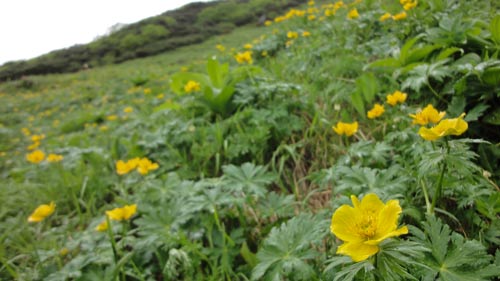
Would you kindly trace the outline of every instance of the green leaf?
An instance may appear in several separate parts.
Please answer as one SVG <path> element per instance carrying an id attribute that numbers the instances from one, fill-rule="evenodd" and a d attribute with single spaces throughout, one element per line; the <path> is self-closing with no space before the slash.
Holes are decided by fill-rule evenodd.
<path id="1" fill-rule="evenodd" d="M 363 99 L 363 94 L 360 92 L 362 91 L 358 89 L 351 94 L 351 98 L 350 100 L 352 105 L 361 116 L 365 117 L 366 115 L 365 107 Z"/>
<path id="2" fill-rule="evenodd" d="M 362 94 L 367 104 L 371 104 L 372 103 L 375 96 L 379 91 L 379 85 L 377 80 L 373 73 L 365 73 L 356 79 L 356 84 L 357 88 Z"/>
<path id="3" fill-rule="evenodd" d="M 479 104 L 475 106 L 475 107 L 468 111 L 464 119 L 464 120 L 468 122 L 473 121 L 477 121 L 479 117 L 481 117 L 482 116 L 484 111 L 488 109 L 490 106 L 486 104 Z"/>
<path id="4" fill-rule="evenodd" d="M 254 195 L 260 197 L 266 196 L 267 191 L 267 186 L 271 184 L 276 179 L 276 175 L 267 171 L 266 166 L 256 166 L 251 163 L 245 163 L 241 166 L 227 165 L 222 167 L 224 174 L 223 178 L 225 185 L 235 192 Z"/>
<path id="5" fill-rule="evenodd" d="M 257 262 L 257 258 L 255 254 L 250 251 L 252 250 L 249 249 L 247 244 L 245 240 L 242 245 L 240 249 L 240 253 L 243 258 L 251 268 L 254 268 L 256 266 Z"/>
<path id="6" fill-rule="evenodd" d="M 277 227 L 273 228 L 266 239 L 257 254 L 258 263 L 252 272 L 252 280 L 283 280 L 293 276 L 293 280 L 313 280 L 316 276 L 314 269 L 308 261 L 317 257 L 321 253 L 314 249 L 313 245 L 320 243 L 325 235 L 328 233 L 328 221 L 318 216 L 314 216 L 310 214 L 302 213 Z"/>
<path id="7" fill-rule="evenodd" d="M 228 74 L 229 68 L 229 63 L 221 64 L 216 60 L 212 58 L 210 58 L 207 62 L 207 72 L 210 78 L 212 85 L 217 88 L 221 88 L 223 87 Z"/>
<path id="8" fill-rule="evenodd" d="M 452 232 L 448 225 L 444 224 L 436 217 L 429 215 L 423 225 L 425 232 L 414 227 L 410 227 L 410 233 L 414 233 L 414 239 L 429 249 L 430 253 L 424 261 L 427 265 L 424 271 L 426 276 L 434 278 L 439 275 L 439 280 L 468 280 L 472 281 L 489 280 L 493 277 L 500 275 L 500 266 L 493 264 L 493 257 L 487 254 L 485 247 L 479 242 L 474 240 L 468 240 L 456 232 Z"/>
<path id="9" fill-rule="evenodd" d="M 500 45 L 500 14 L 497 14 L 491 21 L 490 26 L 490 30 L 491 36 L 494 42 L 498 45 Z"/>

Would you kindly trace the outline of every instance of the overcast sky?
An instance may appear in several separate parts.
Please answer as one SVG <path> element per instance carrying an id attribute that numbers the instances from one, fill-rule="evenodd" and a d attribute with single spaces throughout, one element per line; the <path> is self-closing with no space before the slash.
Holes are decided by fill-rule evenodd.
<path id="1" fill-rule="evenodd" d="M 96 36 L 104 34 L 110 27 L 117 23 L 132 23 L 182 6 L 192 2 L 206 2 L 210 0 L 107 0 L 2 0 L 0 4 L 0 65 L 8 61 L 32 58 L 49 52 L 53 50 L 69 47 L 76 44 L 87 43 L 93 40 Z"/>

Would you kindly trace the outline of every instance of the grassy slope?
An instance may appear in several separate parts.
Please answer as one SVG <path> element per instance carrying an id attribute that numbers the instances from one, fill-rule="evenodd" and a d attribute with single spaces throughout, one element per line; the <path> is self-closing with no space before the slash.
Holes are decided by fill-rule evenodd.
<path id="1" fill-rule="evenodd" d="M 422 106 L 422 101 L 439 104 L 428 89 L 412 91 L 404 105 L 391 107 L 386 104 L 386 112 L 381 119 L 370 120 L 353 107 L 352 95 L 364 91 L 373 97 L 364 106 L 367 111 L 375 101 L 384 104 L 387 95 L 400 87 L 401 81 L 387 75 L 377 75 L 377 81 L 365 88 L 357 79 L 365 74 L 362 68 L 376 57 L 388 57 L 391 49 L 400 47 L 408 38 L 416 35 L 412 24 L 422 29 L 437 23 L 425 21 L 429 7 L 418 7 L 407 21 L 379 23 L 380 7 L 368 9 L 360 3 L 361 17 L 356 21 L 345 20 L 348 10 L 343 8 L 330 22 L 308 21 L 302 18 L 269 28 L 244 27 L 224 36 L 215 37 L 199 45 L 186 47 L 158 56 L 72 74 L 33 77 L 0 85 L 0 151 L 4 152 L 0 160 L 1 185 L 0 224 L 0 276 L 34 279 L 45 271 L 55 272 L 62 267 L 80 258 L 93 259 L 84 273 L 105 280 L 102 274 L 113 266 L 111 250 L 104 234 L 95 232 L 93 228 L 103 219 L 105 210 L 135 202 L 139 204 L 139 213 L 134 219 L 132 232 L 125 242 L 132 245 L 139 271 L 155 270 L 164 274 L 177 270 L 163 267 L 170 255 L 169 248 L 187 251 L 197 277 L 203 280 L 237 279 L 238 274 L 249 276 L 256 261 L 252 254 L 265 248 L 265 241 L 273 240 L 278 250 L 269 242 L 269 251 L 259 256 L 259 272 L 264 274 L 266 253 L 276 268 L 292 260 L 291 268 L 303 266 L 299 272 L 321 276 L 328 255 L 334 252 L 335 242 L 327 229 L 332 209 L 348 201 L 348 195 L 375 192 L 389 199 L 399 198 L 405 211 L 404 223 L 416 224 L 425 217 L 425 201 L 418 184 L 426 182 L 432 190 L 439 177 L 437 166 L 423 165 L 432 162 L 421 157 L 438 154 L 431 145 L 420 138 L 408 115 Z M 272 57 L 261 58 L 255 64 L 264 67 L 263 73 L 251 81 L 245 81 L 240 91 L 248 95 L 238 96 L 244 105 L 229 118 L 220 118 L 190 100 L 190 96 L 180 98 L 172 95 L 168 84 L 172 74 L 183 68 L 203 72 L 205 59 L 219 52 L 214 48 L 218 43 L 239 49 L 264 33 L 281 43 L 281 49 Z M 475 169 L 459 179 L 459 173 L 451 169 L 444 180 L 458 192 L 443 200 L 440 207 L 446 208 L 445 204 L 488 198 L 494 189 Z M 23 158 L 32 142 L 22 131 L 26 127 L 33 133 L 46 135 L 39 147 L 45 151 L 65 155 L 62 163 L 31 165 Z M 115 160 L 147 156 L 161 163 L 160 169 L 144 178 L 136 174 L 116 176 Z M 57 200 L 57 212 L 45 224 L 31 225 L 25 219 L 36 205 Z M 360 130 L 353 138 L 339 137 L 330 129 L 337 120 L 348 121 L 360 120 Z M 313 34 L 309 37 L 299 36 L 289 48 L 284 48 L 289 30 L 301 32 L 307 30 Z M 464 222 L 469 236 L 475 238 L 488 229 Z M 468 208 L 453 214 L 461 219 L 478 216 L 475 209 Z M 177 101 L 186 103 L 188 110 L 155 111 L 160 106 L 175 108 Z M 473 166 L 472 158 L 460 158 L 462 172 Z M 220 59 L 236 66 L 233 57 L 226 52 Z M 457 144 L 458 155 L 470 156 L 469 150 Z M 240 255 L 243 242 L 250 248 L 247 256 Z M 263 43 L 270 52 L 274 51 L 272 41 Z M 238 197 L 242 192 L 237 188 L 250 190 L 245 198 Z M 69 248 L 69 255 L 57 254 L 64 247 Z M 247 161 L 263 166 L 238 166 Z M 310 243 L 315 243 L 319 249 L 310 253 Z M 396 12 L 402 8 L 395 0 L 393 7 Z M 36 252 L 49 261 L 39 262 Z M 289 225 L 277 230 L 283 221 L 289 221 Z M 273 28 L 280 28 L 275 36 L 270 35 Z M 132 107 L 132 113 L 123 112 L 126 107 Z M 134 87 L 142 79 L 146 85 Z M 125 263 L 131 274 L 132 263 Z M 264 198 L 256 192 L 266 191 Z M 468 188 L 461 190 L 464 181 Z M 152 248 L 159 252 L 147 252 Z"/>

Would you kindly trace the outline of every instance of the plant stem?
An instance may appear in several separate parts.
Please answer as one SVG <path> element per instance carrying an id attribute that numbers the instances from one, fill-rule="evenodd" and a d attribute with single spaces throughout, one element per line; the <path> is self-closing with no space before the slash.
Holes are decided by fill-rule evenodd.
<path id="1" fill-rule="evenodd" d="M 428 214 L 431 214 L 431 204 L 429 200 L 428 192 L 426 184 L 424 180 L 422 178 L 421 183 L 422 189 L 424 194 L 424 198 L 426 203 L 426 209 Z"/>
<path id="2" fill-rule="evenodd" d="M 445 157 L 441 172 L 438 180 L 438 184 L 433 198 L 432 197 L 432 202 L 430 211 L 431 215 L 433 213 L 437 202 L 440 198 L 442 194 L 442 187 L 444 175 L 446 171 L 447 167 L 446 157 Z M 446 155 L 449 154 L 450 148 L 449 144 L 447 139 L 445 139 L 446 149 Z"/>

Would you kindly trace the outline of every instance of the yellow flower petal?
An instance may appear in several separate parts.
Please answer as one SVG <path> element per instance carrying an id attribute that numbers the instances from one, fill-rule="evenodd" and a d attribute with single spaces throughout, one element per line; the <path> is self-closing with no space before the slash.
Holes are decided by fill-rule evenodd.
<path id="1" fill-rule="evenodd" d="M 337 250 L 337 254 L 342 254 L 347 255 L 351 257 L 353 261 L 357 262 L 365 260 L 379 251 L 379 247 L 375 245 L 368 245 L 364 243 L 360 242 L 358 243 L 344 243 L 343 245 L 339 246 Z"/>
<path id="2" fill-rule="evenodd" d="M 56 206 L 54 202 L 53 201 L 49 203 L 51 204 L 43 204 L 37 207 L 34 211 L 28 218 L 28 222 L 39 222 L 43 220 L 54 212 Z"/>
<path id="3" fill-rule="evenodd" d="M 343 205 L 336 210 L 332 217 L 330 229 L 333 234 L 334 232 L 338 239 L 348 242 L 358 242 L 363 241 L 362 237 L 358 235 L 357 230 L 355 226 L 352 222 L 354 217 L 358 217 L 358 212 L 352 207 L 347 205 Z"/>

